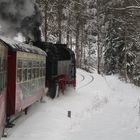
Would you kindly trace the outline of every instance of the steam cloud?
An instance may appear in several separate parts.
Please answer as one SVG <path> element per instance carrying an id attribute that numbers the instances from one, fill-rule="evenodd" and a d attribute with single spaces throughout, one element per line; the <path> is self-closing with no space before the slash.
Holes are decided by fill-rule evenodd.
<path id="1" fill-rule="evenodd" d="M 6 35 L 13 37 L 17 35 L 17 33 L 22 33 L 22 34 L 26 39 L 29 38 L 35 41 L 40 41 L 41 39 L 41 34 L 39 28 L 42 22 L 42 17 L 38 7 L 34 0 L 0 0 L 0 23 L 2 31 L 3 34 Z"/>

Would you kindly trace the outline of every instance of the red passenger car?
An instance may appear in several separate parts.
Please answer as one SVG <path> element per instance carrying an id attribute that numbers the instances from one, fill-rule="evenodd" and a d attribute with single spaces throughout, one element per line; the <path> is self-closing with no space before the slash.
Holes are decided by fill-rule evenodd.
<path id="1" fill-rule="evenodd" d="M 6 67 L 7 63 L 6 65 L 7 59 L 7 51 L 8 53 L 7 49 L 1 40 L 0 41 L 0 137 L 1 137 L 3 132 L 6 118 L 6 91 L 7 83 L 6 85 L 7 81 L 7 65 Z"/>
<path id="2" fill-rule="evenodd" d="M 45 95 L 45 73 L 46 67 L 45 69 L 46 63 L 46 53 L 40 49 L 31 45 L 26 44 L 13 41 L 3 38 L 4 43 L 8 46 L 8 69 L 7 98 L 7 116 L 8 120 L 12 115 L 14 115 L 23 110 L 27 109 L 30 105 L 39 100 Z"/>

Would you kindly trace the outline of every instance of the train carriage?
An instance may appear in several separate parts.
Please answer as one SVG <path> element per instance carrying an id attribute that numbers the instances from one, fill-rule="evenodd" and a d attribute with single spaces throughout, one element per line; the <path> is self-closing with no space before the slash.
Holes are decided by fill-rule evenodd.
<path id="1" fill-rule="evenodd" d="M 14 117 L 19 113 L 24 110 L 26 114 L 26 112 L 28 107 L 37 101 L 41 100 L 46 93 L 52 98 L 56 97 L 58 93 L 58 89 L 64 91 L 66 84 L 76 86 L 76 71 L 75 54 L 71 49 L 67 48 L 66 44 L 56 44 L 44 42 L 40 42 L 33 44 L 39 47 L 37 47 L 27 44 L 21 43 L 8 39 L 9 38 L 0 37 L 0 136 L 1 138 L 5 125 L 12 128 L 13 124 L 10 119 Z"/>
<path id="2" fill-rule="evenodd" d="M 45 69 L 46 63 L 46 53 L 40 49 L 31 45 L 29 45 L 9 40 L 9 39 L 2 38 L 4 42 L 8 47 L 8 75 L 7 102 L 7 117 L 9 118 L 13 115 L 14 115 L 23 110 L 27 109 L 30 105 L 39 100 L 45 95 L 45 75 L 46 67 Z"/>
<path id="3" fill-rule="evenodd" d="M 0 39 L 0 137 L 2 136 L 5 124 L 6 118 L 6 97 L 7 81 L 7 57 L 8 51 L 6 47 Z"/>

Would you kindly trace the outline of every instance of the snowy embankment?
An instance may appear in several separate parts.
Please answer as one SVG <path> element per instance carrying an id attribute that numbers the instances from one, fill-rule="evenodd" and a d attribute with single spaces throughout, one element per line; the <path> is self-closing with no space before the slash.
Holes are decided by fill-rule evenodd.
<path id="1" fill-rule="evenodd" d="M 16 126 L 12 129 L 8 130 L 9 136 L 6 140 L 48 140 L 95 140 L 140 140 L 140 88 L 130 84 L 127 84 L 118 80 L 117 76 L 108 76 L 104 77 L 95 73 L 91 74 L 79 69 L 77 71 L 77 86 L 76 90 L 68 87 L 66 93 L 58 98 L 53 100 L 46 98 L 44 103 L 37 103 L 31 107 L 27 116 L 23 115 L 18 121 L 17 119 Z M 71 111 L 71 119 L 67 115 L 68 111 Z"/>

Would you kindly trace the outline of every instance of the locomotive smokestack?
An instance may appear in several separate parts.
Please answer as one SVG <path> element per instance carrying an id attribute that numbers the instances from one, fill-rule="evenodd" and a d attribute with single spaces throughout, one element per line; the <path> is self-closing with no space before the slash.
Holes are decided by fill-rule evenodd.
<path id="1" fill-rule="evenodd" d="M 37 4 L 36 5 L 35 0 L 0 0 L 0 20 L 1 30 L 2 28 L 1 34 L 7 35 L 13 37 L 17 35 L 17 33 L 22 33 L 22 35 L 26 38 L 30 39 L 34 41 L 40 41 L 41 39 L 41 35 L 39 27 L 41 26 L 42 20 L 42 16 Z"/>

